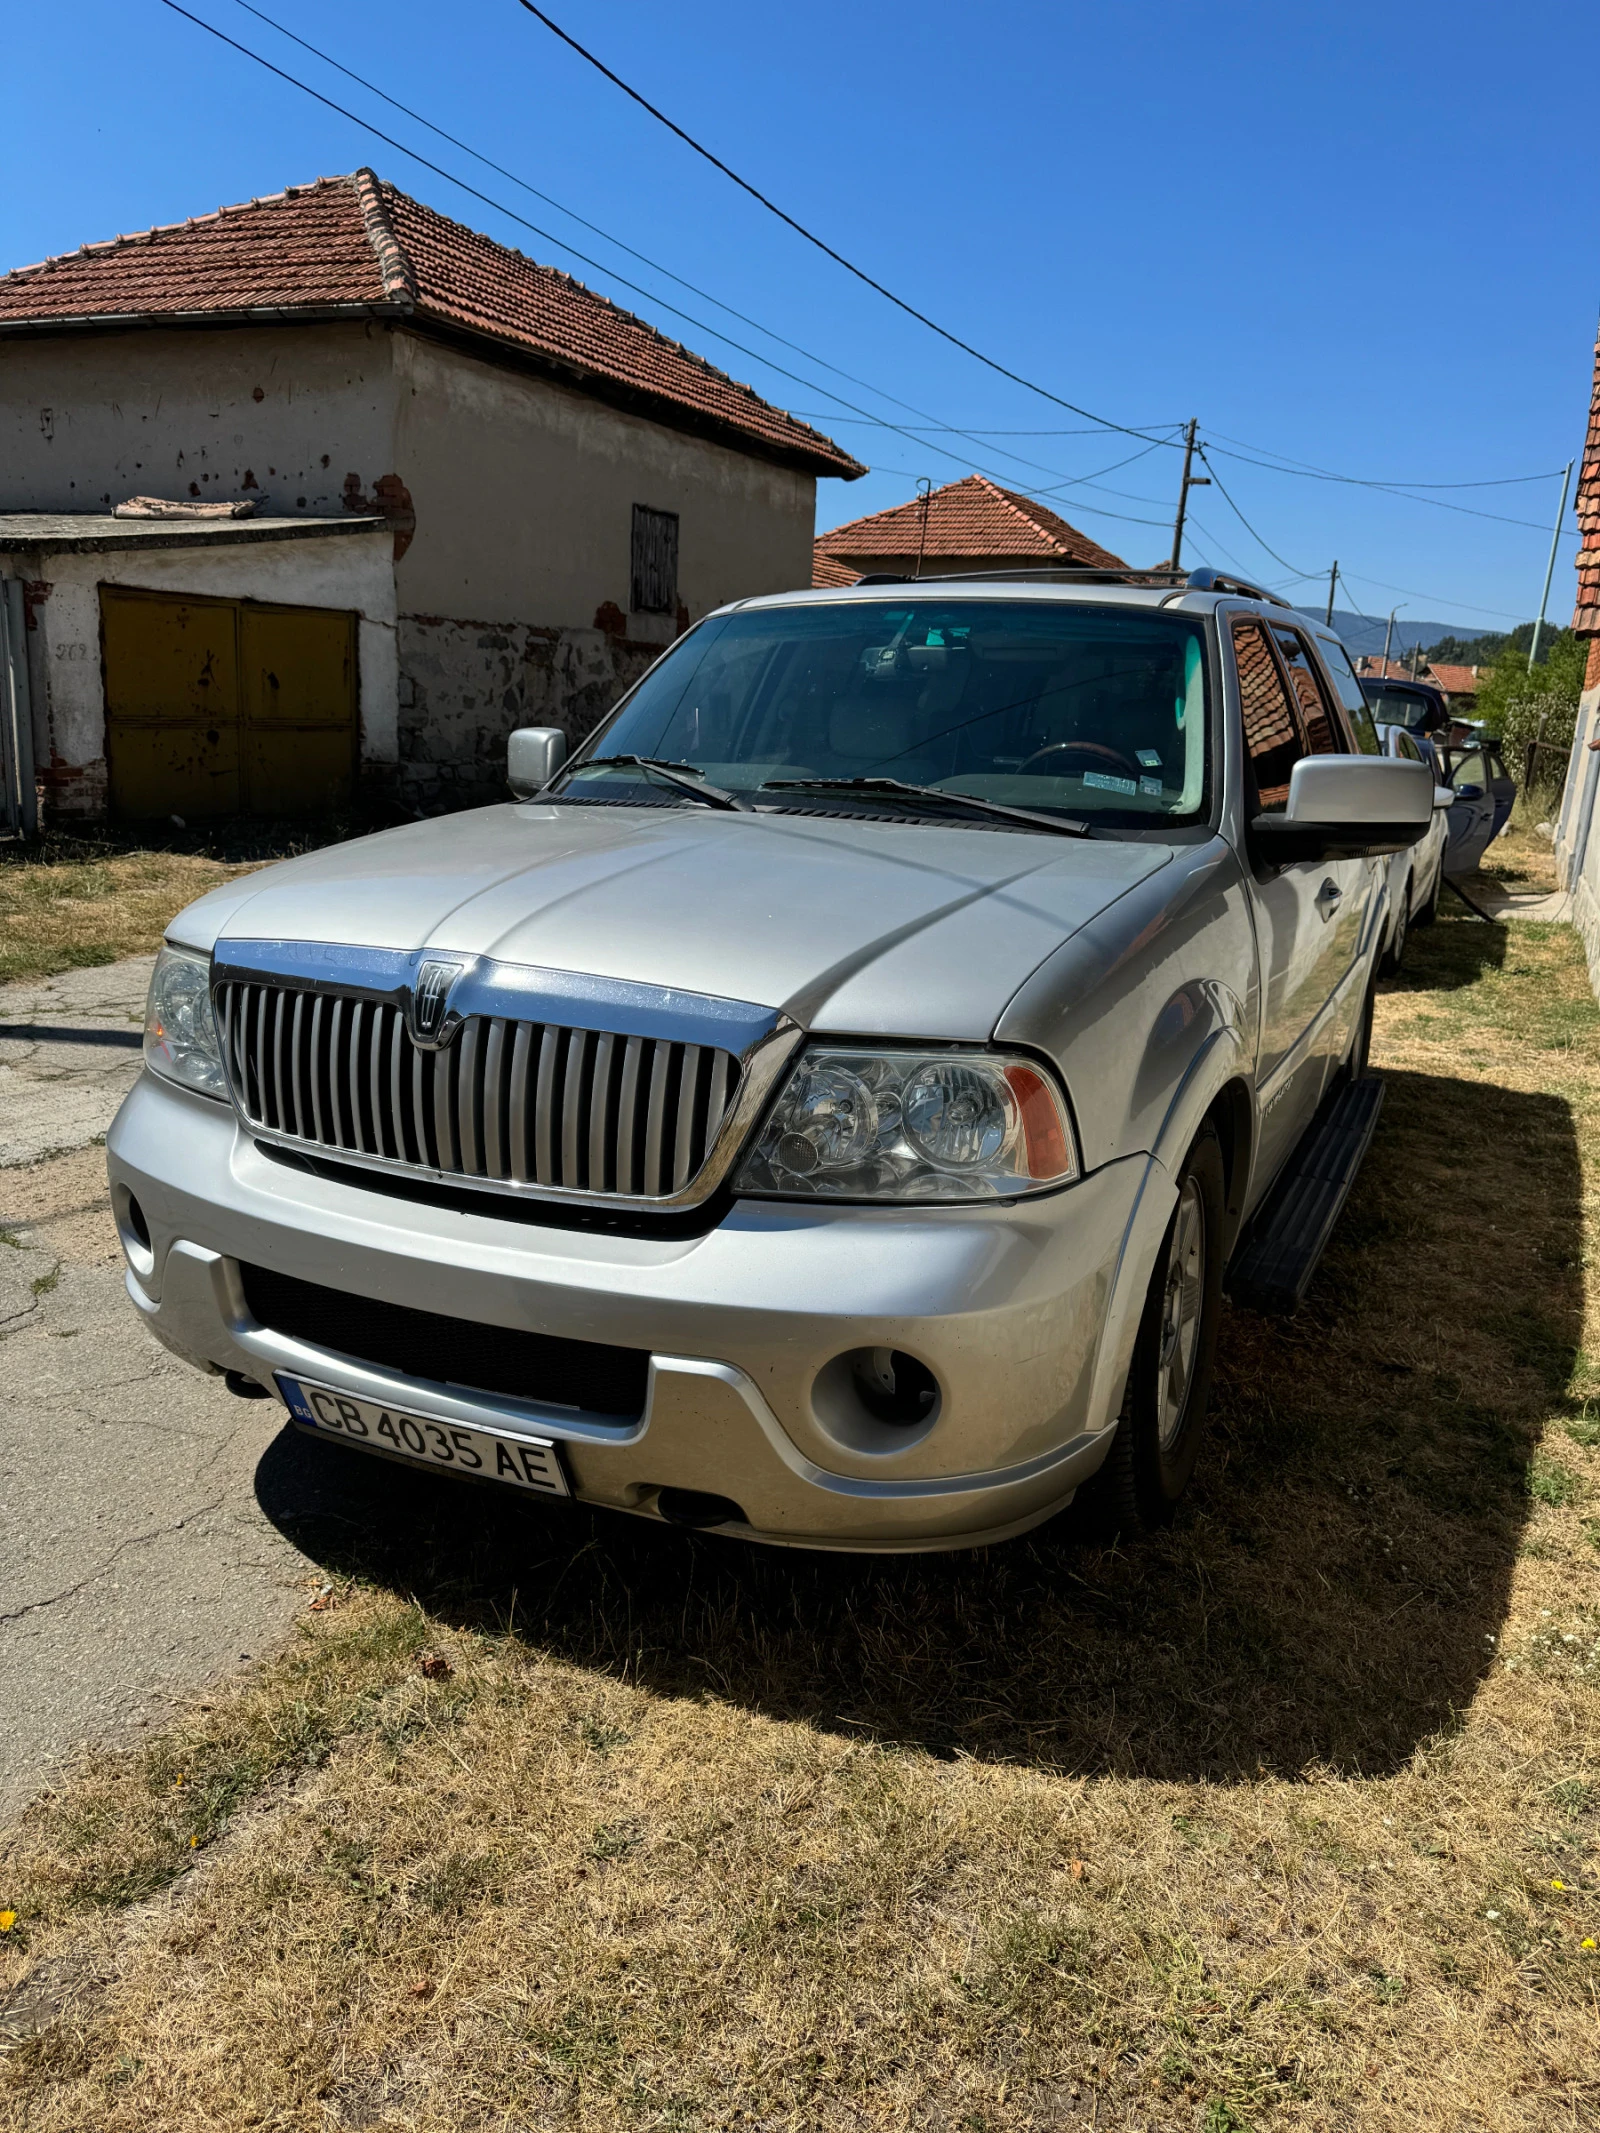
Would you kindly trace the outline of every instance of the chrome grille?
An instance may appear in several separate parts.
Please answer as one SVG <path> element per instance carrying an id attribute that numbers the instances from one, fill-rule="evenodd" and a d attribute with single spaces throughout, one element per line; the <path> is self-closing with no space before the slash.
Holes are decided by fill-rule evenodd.
<path id="1" fill-rule="evenodd" d="M 334 1153 L 515 1187 L 660 1200 L 682 1192 L 702 1169 L 737 1092 L 741 1065 L 732 1053 L 715 1047 L 499 1017 L 470 1016 L 442 1050 L 414 1045 L 402 1010 L 392 1003 L 234 980 L 216 986 L 215 1002 L 232 1096 L 250 1126 Z"/>

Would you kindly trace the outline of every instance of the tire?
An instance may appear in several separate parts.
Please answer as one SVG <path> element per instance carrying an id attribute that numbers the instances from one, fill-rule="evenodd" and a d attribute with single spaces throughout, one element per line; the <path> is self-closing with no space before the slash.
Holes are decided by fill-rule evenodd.
<path id="1" fill-rule="evenodd" d="M 1413 890 L 1414 876 L 1408 873 L 1397 911 L 1393 933 L 1384 961 L 1384 974 L 1392 976 L 1399 972 L 1404 958 L 1410 922 L 1410 909 Z"/>
<path id="2" fill-rule="evenodd" d="M 1360 1081 L 1368 1075 L 1376 996 L 1377 974 L 1375 972 L 1365 995 L 1360 1022 L 1347 1061 L 1348 1076 L 1351 1081 Z"/>
<path id="3" fill-rule="evenodd" d="M 1111 1451 L 1094 1483 L 1103 1523 L 1126 1535 L 1152 1531 L 1169 1522 L 1191 1479 L 1199 1453 L 1213 1374 L 1222 1297 L 1223 1159 L 1216 1131 L 1208 1125 L 1193 1144 L 1178 1177 L 1178 1201 L 1153 1273 L 1136 1340 L 1125 1399 Z"/>
<path id="4" fill-rule="evenodd" d="M 1431 889 L 1425 903 L 1414 915 L 1411 923 L 1414 928 L 1423 928 L 1433 924 L 1438 914 L 1444 873 L 1442 852 L 1435 872 Z"/>

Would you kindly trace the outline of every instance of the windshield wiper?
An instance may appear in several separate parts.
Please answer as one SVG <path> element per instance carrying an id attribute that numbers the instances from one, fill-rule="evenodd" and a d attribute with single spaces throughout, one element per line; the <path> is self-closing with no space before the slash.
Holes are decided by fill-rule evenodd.
<path id="1" fill-rule="evenodd" d="M 635 767 L 658 773 L 676 787 L 714 808 L 748 812 L 753 811 L 748 802 L 728 791 L 710 784 L 691 766 L 629 753 L 620 753 L 603 757 L 590 758 L 572 767 L 575 773 L 598 767 Z"/>
<path id="2" fill-rule="evenodd" d="M 770 780 L 762 784 L 761 791 L 837 792 L 934 802 L 957 806 L 1035 828 L 1077 837 L 1090 836 L 1088 825 L 1073 818 L 1048 816 L 951 790 L 880 777 L 849 778 L 807 778 Z"/>

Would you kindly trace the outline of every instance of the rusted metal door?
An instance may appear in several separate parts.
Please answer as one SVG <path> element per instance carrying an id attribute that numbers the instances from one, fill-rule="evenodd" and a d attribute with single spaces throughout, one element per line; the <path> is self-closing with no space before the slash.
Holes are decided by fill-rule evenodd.
<path id="1" fill-rule="evenodd" d="M 348 802 L 353 787 L 357 746 L 355 617 L 349 613 L 102 587 L 110 801 L 115 814 L 132 818 L 180 815 L 185 821 L 238 813 L 293 817 L 326 813 Z"/>
<path id="2" fill-rule="evenodd" d="M 140 818 L 179 814 L 186 820 L 240 812 L 237 616 L 236 603 L 101 588 L 107 710 L 107 747 L 112 809 L 119 815 Z"/>
<path id="3" fill-rule="evenodd" d="M 249 811 L 260 815 L 295 816 L 328 811 L 349 801 L 356 756 L 355 616 L 337 611 L 244 604 L 239 614 L 243 786 Z"/>

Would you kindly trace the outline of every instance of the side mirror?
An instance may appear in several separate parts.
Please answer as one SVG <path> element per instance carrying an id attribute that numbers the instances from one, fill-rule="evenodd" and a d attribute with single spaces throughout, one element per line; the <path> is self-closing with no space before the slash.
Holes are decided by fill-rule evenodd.
<path id="1" fill-rule="evenodd" d="M 1483 796 L 1484 788 L 1480 785 L 1473 782 L 1454 788 L 1453 798 L 1457 800 L 1470 801 L 1480 800 Z"/>
<path id="2" fill-rule="evenodd" d="M 567 735 L 559 727 L 531 727 L 512 730 L 507 743 L 507 777 L 514 797 L 520 800 L 532 798 L 548 784 L 566 760 L 568 749 Z"/>
<path id="3" fill-rule="evenodd" d="M 1436 810 L 1445 810 L 1452 806 L 1457 796 L 1452 788 L 1437 784 L 1434 789 L 1434 796 L 1433 805 Z"/>
<path id="4" fill-rule="evenodd" d="M 1301 861 L 1380 856 L 1409 849 L 1422 837 L 1432 819 L 1435 787 L 1427 765 L 1404 758 L 1321 755 L 1303 757 L 1293 768 L 1285 812 L 1255 816 L 1246 835 L 1252 856 L 1260 865 L 1279 866 Z"/>

